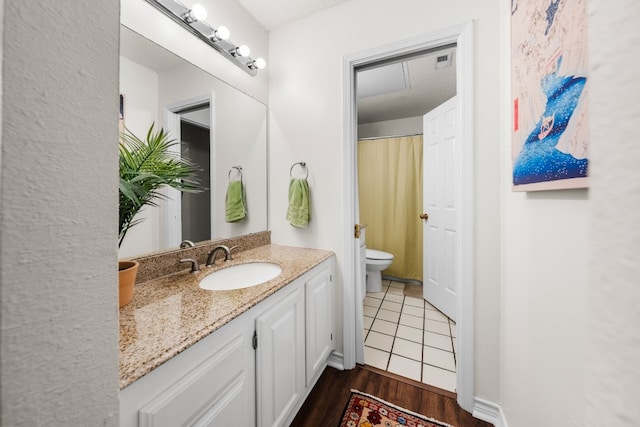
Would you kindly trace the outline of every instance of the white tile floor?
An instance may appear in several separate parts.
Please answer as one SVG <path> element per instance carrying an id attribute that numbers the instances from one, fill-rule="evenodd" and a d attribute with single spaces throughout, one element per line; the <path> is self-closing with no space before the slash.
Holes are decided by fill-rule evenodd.
<path id="1" fill-rule="evenodd" d="M 456 324 L 430 304 L 422 299 L 404 295 L 404 283 L 387 280 L 383 280 L 382 293 L 367 293 L 364 303 L 365 364 L 443 389 L 455 392 L 456 380 Z"/>

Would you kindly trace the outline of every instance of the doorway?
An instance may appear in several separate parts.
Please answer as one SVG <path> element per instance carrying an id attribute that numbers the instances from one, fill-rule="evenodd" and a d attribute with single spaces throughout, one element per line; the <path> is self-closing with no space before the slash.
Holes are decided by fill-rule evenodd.
<path id="1" fill-rule="evenodd" d="M 215 221 L 214 214 L 214 200 L 211 196 L 215 174 L 213 157 L 215 150 L 211 149 L 214 145 L 213 95 L 204 95 L 165 106 L 165 124 L 173 139 L 180 142 L 171 148 L 178 154 L 197 164 L 200 170 L 197 175 L 198 182 L 206 189 L 198 193 L 180 193 L 168 187 L 165 214 L 164 244 L 168 247 L 176 247 L 184 240 L 196 242 L 212 239 Z"/>
<path id="2" fill-rule="evenodd" d="M 199 167 L 195 177 L 206 190 L 198 193 L 181 192 L 181 222 L 182 240 L 189 240 L 193 242 L 197 242 L 211 239 L 211 203 L 210 180 L 211 170 L 210 127 L 206 119 L 210 116 L 209 106 L 205 105 L 186 112 L 180 112 L 180 140 L 181 156 L 197 163 Z"/>
<path id="3" fill-rule="evenodd" d="M 431 230 L 423 216 L 423 191 L 434 186 L 425 185 L 426 176 L 433 180 L 438 175 L 431 172 L 435 159 L 427 158 L 439 150 L 430 118 L 443 104 L 455 102 L 456 88 L 456 45 L 448 45 L 396 59 L 383 61 L 356 69 L 356 100 L 358 133 L 356 154 L 357 158 L 359 221 L 366 224 L 366 255 L 382 252 L 394 257 L 391 263 L 382 273 L 382 289 L 368 287 L 363 303 L 364 329 L 364 364 L 422 383 L 453 392 L 456 388 L 456 325 L 451 313 L 429 298 L 423 298 L 423 265 L 433 265 L 434 257 L 423 258 L 423 227 Z M 446 170 L 449 182 L 456 171 L 450 168 Z M 425 124 L 430 130 L 423 145 Z M 423 174 L 424 165 L 430 165 Z"/>
<path id="4" fill-rule="evenodd" d="M 460 291 L 455 299 L 459 315 L 457 326 L 457 370 L 456 387 L 458 403 L 466 410 L 472 410 L 473 404 L 473 215 L 473 146 L 472 142 L 473 128 L 472 118 L 473 100 L 472 22 L 344 57 L 344 92 L 345 125 L 344 129 L 345 153 L 345 233 L 353 234 L 353 224 L 359 224 L 359 209 L 354 202 L 357 196 L 356 155 L 355 150 L 357 138 L 356 81 L 356 69 L 386 61 L 395 60 L 445 46 L 456 45 L 458 65 L 456 75 L 460 108 L 458 113 L 459 133 L 459 149 L 456 155 L 461 167 L 460 180 L 460 207 L 462 212 L 460 222 L 460 264 L 455 267 L 459 269 Z M 344 314 L 343 319 L 344 345 L 343 362 L 345 369 L 351 369 L 358 363 L 363 363 L 363 343 L 361 339 L 363 330 L 362 307 L 363 289 L 359 267 L 362 257 L 359 241 L 348 239 L 345 250 L 347 255 L 344 272 L 343 299 Z"/>

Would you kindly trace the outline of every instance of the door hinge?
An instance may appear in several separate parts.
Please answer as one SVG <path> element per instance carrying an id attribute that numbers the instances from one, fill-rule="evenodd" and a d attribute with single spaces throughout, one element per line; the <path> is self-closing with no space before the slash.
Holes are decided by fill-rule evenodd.
<path id="1" fill-rule="evenodd" d="M 332 282 L 333 281 L 332 276 L 332 274 L 330 274 L 330 282 Z"/>
<path id="2" fill-rule="evenodd" d="M 333 333 L 331 333 L 331 335 L 329 336 L 331 336 L 330 340 L 333 341 Z"/>
<path id="3" fill-rule="evenodd" d="M 254 350 L 257 349 L 258 345 L 258 340 L 257 331 L 254 331 L 252 342 L 252 345 Z"/>
<path id="4" fill-rule="evenodd" d="M 357 239 L 359 239 L 361 234 L 361 230 L 367 226 L 366 224 L 355 224 L 354 229 L 354 237 Z"/>

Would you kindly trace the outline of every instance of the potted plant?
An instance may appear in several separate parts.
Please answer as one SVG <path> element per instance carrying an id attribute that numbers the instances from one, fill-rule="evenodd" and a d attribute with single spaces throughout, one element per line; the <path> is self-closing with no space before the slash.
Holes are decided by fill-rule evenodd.
<path id="1" fill-rule="evenodd" d="M 195 172 L 199 170 L 197 165 L 182 157 L 171 148 L 180 142 L 169 138 L 169 134 L 161 128 L 155 132 L 153 123 L 147 132 L 146 140 L 141 140 L 127 129 L 121 135 L 119 147 L 119 248 L 128 230 L 143 220 L 135 217 L 143 206 L 157 206 L 157 200 L 167 198 L 161 191 L 165 185 L 182 192 L 198 192 L 202 190 L 194 176 Z M 120 308 L 129 303 L 132 297 L 137 269 L 139 264 L 135 261 L 119 261 L 119 268 Z"/>

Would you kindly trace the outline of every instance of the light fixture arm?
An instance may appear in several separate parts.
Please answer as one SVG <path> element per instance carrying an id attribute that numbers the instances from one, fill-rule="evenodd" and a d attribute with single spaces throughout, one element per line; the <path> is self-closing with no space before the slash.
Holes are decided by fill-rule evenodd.
<path id="1" fill-rule="evenodd" d="M 250 57 L 234 56 L 231 52 L 238 48 L 230 40 L 214 39 L 210 37 L 214 31 L 205 21 L 193 21 L 183 19 L 191 11 L 186 7 L 174 0 L 145 0 L 175 22 L 205 43 L 210 46 L 221 54 L 231 62 L 252 76 L 257 75 L 257 68 L 253 66 L 255 60 Z"/>

